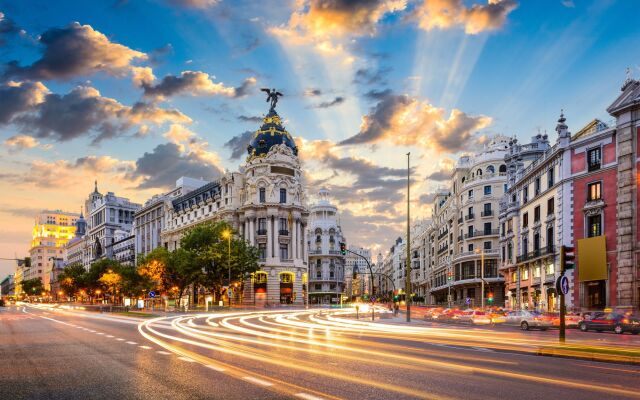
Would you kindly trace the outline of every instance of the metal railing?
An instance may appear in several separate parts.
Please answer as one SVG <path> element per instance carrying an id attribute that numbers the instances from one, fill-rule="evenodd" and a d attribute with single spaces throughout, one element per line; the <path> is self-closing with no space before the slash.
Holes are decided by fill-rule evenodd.
<path id="1" fill-rule="evenodd" d="M 552 255 L 555 254 L 555 247 L 553 246 L 546 246 L 546 247 L 534 250 L 523 255 L 521 255 L 517 257 L 517 261 L 518 263 L 534 259 L 540 257 L 548 255 Z"/>
<path id="2" fill-rule="evenodd" d="M 474 219 L 475 215 L 475 214 L 472 213 L 465 216 L 465 221 L 471 220 Z"/>
<path id="3" fill-rule="evenodd" d="M 484 210 L 486 211 L 482 211 L 481 214 L 482 217 L 492 216 L 494 215 L 493 210 Z"/>

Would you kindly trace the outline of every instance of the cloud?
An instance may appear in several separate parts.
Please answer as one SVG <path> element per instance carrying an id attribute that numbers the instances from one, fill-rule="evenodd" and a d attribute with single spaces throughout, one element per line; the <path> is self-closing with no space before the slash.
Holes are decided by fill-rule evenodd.
<path id="1" fill-rule="evenodd" d="M 213 180 L 220 177 L 222 173 L 221 169 L 209 160 L 194 152 L 183 152 L 177 144 L 173 143 L 159 144 L 152 152 L 147 152 L 135 162 L 135 169 L 128 174 L 127 177 L 136 181 L 141 179 L 141 183 L 138 185 L 138 189 L 159 188 L 168 188 L 173 186 L 178 178 L 182 176 L 186 176 L 196 178 L 202 178 L 206 180 Z"/>
<path id="2" fill-rule="evenodd" d="M 160 82 L 154 85 L 155 78 L 149 69 L 138 69 L 134 75 L 134 83 L 143 88 L 145 97 L 154 99 L 160 101 L 172 96 L 178 95 L 205 96 L 242 97 L 248 94 L 250 90 L 257 82 L 256 78 L 252 77 L 245 79 L 241 85 L 237 87 L 226 86 L 221 82 L 216 83 L 212 80 L 216 78 L 204 72 L 198 71 L 183 71 L 180 76 L 168 75 L 163 78 Z"/>
<path id="3" fill-rule="evenodd" d="M 311 106 L 311 108 L 315 108 L 324 109 L 332 107 L 338 105 L 342 104 L 345 100 L 345 98 L 341 96 L 337 96 L 339 97 L 336 97 L 332 100 L 328 102 L 322 102 L 316 105 Z"/>
<path id="4" fill-rule="evenodd" d="M 381 100 L 363 117 L 359 133 L 341 142 L 340 145 L 367 144 L 372 144 L 383 141 L 402 146 L 418 146 L 429 149 L 446 152 L 456 152 L 468 147 L 471 143 L 475 132 L 490 125 L 492 121 L 490 117 L 482 116 L 471 116 L 457 109 L 453 109 L 447 117 L 445 111 L 428 103 L 406 95 L 389 94 Z"/>
<path id="5" fill-rule="evenodd" d="M 442 169 L 429 174 L 426 178 L 427 180 L 440 181 L 448 181 L 450 178 L 451 180 L 452 170 Z"/>
<path id="6" fill-rule="evenodd" d="M 167 139 L 173 143 L 180 144 L 178 143 L 187 142 L 196 137 L 196 134 L 192 131 L 180 124 L 171 124 L 170 129 L 162 135 Z"/>
<path id="7" fill-rule="evenodd" d="M 165 0 L 171 5 L 172 5 L 184 8 L 200 9 L 204 9 L 215 6 L 219 3 L 219 0 Z"/>
<path id="8" fill-rule="evenodd" d="M 33 108 L 37 105 L 43 102 L 49 91 L 46 86 L 39 82 L 14 82 L 10 81 L 0 86 L 0 124 L 8 124 L 17 115 Z"/>
<path id="9" fill-rule="evenodd" d="M 29 80 L 70 79 L 80 76 L 87 76 L 102 72 L 115 76 L 124 76 L 133 70 L 132 62 L 147 59 L 147 54 L 129 48 L 123 45 L 111 42 L 105 35 L 95 30 L 89 25 L 83 25 L 75 22 L 63 28 L 53 28 L 46 31 L 38 38 L 38 42 L 44 46 L 42 57 L 29 66 L 20 66 L 17 61 L 13 61 L 8 64 L 5 73 L 5 77 L 17 77 Z"/>
<path id="10" fill-rule="evenodd" d="M 242 122 L 261 123 L 263 120 L 263 118 L 259 116 L 254 116 L 240 115 L 236 117 L 237 119 L 238 120 Z"/>
<path id="11" fill-rule="evenodd" d="M 307 88 L 304 93 L 304 96 L 309 97 L 313 97 L 320 96 L 322 93 L 321 89 L 317 88 Z"/>
<path id="12" fill-rule="evenodd" d="M 0 47 L 6 43 L 6 37 L 16 34 L 22 33 L 23 32 L 19 27 L 13 20 L 9 18 L 2 12 L 0 12 Z"/>
<path id="13" fill-rule="evenodd" d="M 129 161 L 124 161 L 116 159 L 110 156 L 87 156 L 76 159 L 74 166 L 76 168 L 82 168 L 89 172 L 96 173 L 106 172 L 115 173 L 126 173 L 132 171 L 134 166 L 133 162 Z"/>
<path id="14" fill-rule="evenodd" d="M 575 4 L 573 0 L 562 0 L 561 3 L 564 7 L 571 8 L 575 8 Z"/>
<path id="15" fill-rule="evenodd" d="M 361 68 L 356 71 L 354 81 L 356 83 L 366 85 L 377 85 L 386 84 L 387 80 L 386 79 L 387 75 L 393 70 L 389 67 L 385 67 L 375 70 L 365 68 Z"/>
<path id="16" fill-rule="evenodd" d="M 0 207 L 0 212 L 11 215 L 17 217 L 27 218 L 34 219 L 38 213 L 42 212 L 42 208 L 26 207 L 18 207 L 12 206 L 8 204 L 2 204 Z"/>
<path id="17" fill-rule="evenodd" d="M 419 27 L 428 31 L 434 29 L 446 29 L 456 27 L 464 27 L 465 33 L 474 35 L 486 31 L 500 29 L 505 23 L 507 15 L 517 7 L 518 3 L 514 0 L 488 0 L 487 4 L 473 4 L 468 8 L 462 0 L 423 0 L 422 4 L 417 5 L 414 11 L 413 17 L 417 19 Z"/>
<path id="18" fill-rule="evenodd" d="M 364 94 L 364 97 L 371 100 L 375 100 L 379 101 L 387 97 L 393 93 L 390 89 L 378 90 L 372 89 Z"/>
<path id="19" fill-rule="evenodd" d="M 0 88 L 0 106 L 7 102 L 14 101 L 5 108 L 0 107 L 0 125 L 11 123 L 18 125 L 27 133 L 31 133 L 39 138 L 47 138 L 62 142 L 74 139 L 84 135 L 95 134 L 93 140 L 94 144 L 102 140 L 120 135 L 135 126 L 150 124 L 159 125 L 165 123 L 190 123 L 191 119 L 177 110 L 159 108 L 153 104 L 137 103 L 132 106 L 126 106 L 113 99 L 101 96 L 98 90 L 89 86 L 78 86 L 65 95 L 51 93 L 40 83 L 20 83 L 10 82 Z"/>
<path id="20" fill-rule="evenodd" d="M 42 144 L 36 139 L 30 136 L 24 135 L 14 135 L 4 141 L 5 147 L 12 153 L 21 151 L 25 149 L 29 149 L 38 147 L 43 149 L 47 149 L 51 148 L 51 145 Z"/>
<path id="21" fill-rule="evenodd" d="M 230 159 L 237 160 L 241 158 L 247 150 L 247 146 L 253 137 L 254 133 L 253 131 L 246 131 L 236 136 L 235 136 L 224 144 L 224 147 L 228 148 L 232 151 Z"/>

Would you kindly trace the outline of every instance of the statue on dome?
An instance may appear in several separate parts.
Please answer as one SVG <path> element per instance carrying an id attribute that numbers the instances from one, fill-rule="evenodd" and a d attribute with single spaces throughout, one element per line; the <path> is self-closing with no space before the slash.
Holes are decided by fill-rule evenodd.
<path id="1" fill-rule="evenodd" d="M 267 88 L 261 88 L 261 91 L 267 93 L 267 97 L 266 102 L 270 102 L 270 112 L 275 111 L 275 108 L 278 101 L 278 97 L 283 95 L 282 93 L 278 92 L 275 88 L 271 89 Z"/>

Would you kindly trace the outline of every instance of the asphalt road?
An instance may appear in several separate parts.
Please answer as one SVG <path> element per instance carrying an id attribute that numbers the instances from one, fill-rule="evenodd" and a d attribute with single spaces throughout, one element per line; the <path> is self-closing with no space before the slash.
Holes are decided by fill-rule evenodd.
<path id="1" fill-rule="evenodd" d="M 465 326 L 447 326 L 428 324 L 372 323 L 353 320 L 336 312 L 302 311 L 265 311 L 176 316 L 147 320 L 71 311 L 56 311 L 27 307 L 0 308 L 0 399 L 263 399 L 280 398 L 323 399 L 401 399 L 405 398 L 472 399 L 516 398 L 521 399 L 605 399 L 640 398 L 640 367 L 539 356 L 514 352 L 515 348 L 531 348 L 553 338 L 549 332 L 523 332 L 507 329 L 490 330 Z M 638 336 L 601 335 L 610 345 L 636 346 Z M 578 342 L 598 339 L 598 334 L 572 332 L 570 338 Z"/>

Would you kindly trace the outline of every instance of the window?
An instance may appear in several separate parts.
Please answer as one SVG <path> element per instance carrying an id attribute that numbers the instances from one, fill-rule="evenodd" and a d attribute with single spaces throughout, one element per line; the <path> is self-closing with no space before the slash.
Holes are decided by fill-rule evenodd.
<path id="1" fill-rule="evenodd" d="M 322 285 L 320 284 L 315 284 L 315 290 L 320 290 L 322 289 Z"/>
<path id="2" fill-rule="evenodd" d="M 484 185 L 484 193 L 485 197 L 487 195 L 491 195 L 492 187 L 490 185 L 486 185 L 485 187 Z"/>
<path id="3" fill-rule="evenodd" d="M 475 249 L 474 248 L 473 244 L 469 244 L 468 247 L 468 251 L 471 252 Z"/>
<path id="4" fill-rule="evenodd" d="M 468 193 L 468 198 L 471 199 L 474 197 L 473 192 L 473 190 L 469 190 Z"/>
<path id="5" fill-rule="evenodd" d="M 554 237 L 553 232 L 554 234 L 553 226 L 552 228 L 551 226 L 547 228 L 547 240 L 546 238 L 548 252 L 550 253 L 553 252 Z"/>
<path id="6" fill-rule="evenodd" d="M 488 223 L 484 223 L 484 234 L 486 235 L 490 235 L 492 231 L 492 223 L 490 222 L 486 222 Z"/>
<path id="7" fill-rule="evenodd" d="M 279 230 L 282 231 L 287 231 L 287 219 L 285 218 L 279 218 Z"/>
<path id="8" fill-rule="evenodd" d="M 266 259 L 266 244 L 262 243 L 261 242 L 258 246 L 259 254 L 259 259 L 264 260 Z"/>
<path id="9" fill-rule="evenodd" d="M 540 221 L 540 206 L 536 206 L 534 209 L 534 223 Z"/>
<path id="10" fill-rule="evenodd" d="M 487 168 L 487 173 L 493 174 L 495 171 L 495 167 L 493 165 L 489 165 Z"/>
<path id="11" fill-rule="evenodd" d="M 285 188 L 281 188 L 280 191 L 280 203 L 284 204 L 285 202 L 286 204 L 287 193 Z"/>
<path id="12" fill-rule="evenodd" d="M 551 275 L 555 274 L 555 269 L 554 264 L 547 264 L 545 268 L 545 274 L 547 275 Z"/>
<path id="13" fill-rule="evenodd" d="M 535 194 L 536 196 L 540 193 L 541 189 L 541 184 L 540 177 L 537 177 L 535 180 L 534 188 L 535 190 Z"/>
<path id="14" fill-rule="evenodd" d="M 554 185 L 554 170 L 552 167 L 547 173 L 547 187 L 550 188 Z"/>
<path id="15" fill-rule="evenodd" d="M 528 280 L 529 278 L 529 269 L 525 267 L 521 267 L 521 280 Z"/>
<path id="16" fill-rule="evenodd" d="M 293 283 L 293 274 L 291 273 L 281 273 L 280 276 L 280 282 L 283 283 Z"/>
<path id="17" fill-rule="evenodd" d="M 266 234 L 267 226 L 267 222 L 266 218 L 259 218 L 258 221 L 258 234 Z"/>
<path id="18" fill-rule="evenodd" d="M 526 255 L 528 251 L 528 239 L 529 238 L 525 237 L 523 239 L 522 251 L 522 255 Z"/>
<path id="19" fill-rule="evenodd" d="M 597 170 L 601 168 L 601 148 L 599 147 L 587 151 L 587 155 L 588 171 L 592 171 Z"/>
<path id="20" fill-rule="evenodd" d="M 535 278 L 539 278 L 541 275 L 541 268 L 539 264 L 537 264 L 534 268 L 533 273 L 533 277 Z"/>
<path id="21" fill-rule="evenodd" d="M 490 241 L 485 241 L 483 245 L 484 245 L 484 250 L 491 250 L 492 246 L 492 242 Z"/>
<path id="22" fill-rule="evenodd" d="M 509 241 L 507 248 L 507 259 L 510 260 L 512 259 L 512 255 L 513 251 L 512 243 L 510 242 Z"/>
<path id="23" fill-rule="evenodd" d="M 522 224 L 523 228 L 527 228 L 528 226 L 528 213 L 524 213 L 523 215 L 522 222 L 523 220 Z"/>
<path id="24" fill-rule="evenodd" d="M 599 200 L 602 198 L 601 193 L 601 182 L 596 182 L 588 184 L 588 192 L 587 197 L 588 201 L 592 201 Z"/>
<path id="25" fill-rule="evenodd" d="M 484 206 L 483 216 L 491 216 L 492 214 L 491 203 L 485 203 Z"/>
<path id="26" fill-rule="evenodd" d="M 512 281 L 513 283 L 517 283 L 517 276 L 516 272 L 513 272 L 511 275 Z"/>
<path id="27" fill-rule="evenodd" d="M 289 258 L 288 255 L 288 246 L 286 245 L 280 245 L 280 256 L 281 260 L 286 260 Z"/>
<path id="28" fill-rule="evenodd" d="M 539 233 L 535 233 L 534 236 L 533 250 L 536 251 L 540 249 L 540 235 Z"/>
<path id="29" fill-rule="evenodd" d="M 528 200 L 528 187 L 524 187 L 526 188 L 523 188 L 522 193 L 523 200 L 523 204 L 527 202 Z"/>
<path id="30" fill-rule="evenodd" d="M 587 237 L 593 237 L 600 236 L 602 231 L 602 226 L 601 228 L 602 221 L 602 217 L 600 213 L 596 215 L 588 216 L 587 219 L 587 226 L 588 228 Z"/>
<path id="31" fill-rule="evenodd" d="M 554 208 L 555 206 L 553 197 L 552 197 L 548 199 L 547 204 L 547 215 L 551 215 L 554 214 Z"/>
<path id="32" fill-rule="evenodd" d="M 321 277 L 322 279 L 322 270 L 320 266 L 320 264 L 316 270 L 316 278 L 320 279 Z"/>
<path id="33" fill-rule="evenodd" d="M 266 189 L 264 188 L 260 188 L 259 191 L 259 202 L 261 203 L 265 203 L 266 201 Z"/>
<path id="34" fill-rule="evenodd" d="M 468 210 L 468 219 L 474 218 L 473 217 L 473 207 L 469 207 Z"/>

